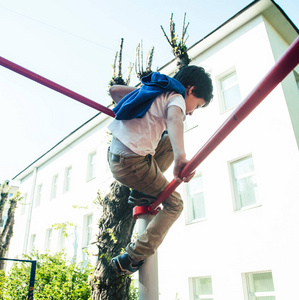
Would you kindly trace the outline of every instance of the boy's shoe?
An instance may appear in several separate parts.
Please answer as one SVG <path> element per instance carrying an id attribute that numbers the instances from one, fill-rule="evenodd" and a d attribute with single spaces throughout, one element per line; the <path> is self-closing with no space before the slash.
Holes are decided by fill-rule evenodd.
<path id="1" fill-rule="evenodd" d="M 128 199 L 128 203 L 133 206 L 143 206 L 152 204 L 156 199 L 156 198 L 150 195 L 145 194 L 136 190 L 131 190 L 130 195 Z"/>
<path id="2" fill-rule="evenodd" d="M 139 270 L 140 266 L 144 263 L 144 260 L 138 262 L 134 262 L 129 256 L 127 252 L 124 253 L 124 254 L 117 256 L 111 259 L 111 261 L 113 268 L 117 274 L 122 274 L 129 275 Z"/>

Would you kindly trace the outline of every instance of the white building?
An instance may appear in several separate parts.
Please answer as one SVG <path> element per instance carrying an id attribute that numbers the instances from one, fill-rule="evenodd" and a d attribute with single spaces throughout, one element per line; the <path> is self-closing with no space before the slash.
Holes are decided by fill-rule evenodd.
<path id="1" fill-rule="evenodd" d="M 184 213 L 171 230 L 159 250 L 159 283 L 160 299 L 198 299 L 233 300 L 272 299 L 289 300 L 298 299 L 296 284 L 299 280 L 298 238 L 299 232 L 299 93 L 298 89 L 299 71 L 298 65 L 286 78 L 216 149 L 198 168 L 196 177 L 188 184 L 182 185 L 177 189 L 184 195 L 185 207 Z M 20 180 L 20 191 L 27 196 L 27 205 L 17 211 L 15 234 L 11 244 L 10 257 L 33 249 L 57 251 L 64 247 L 80 259 L 84 258 L 83 248 L 89 245 L 92 231 L 97 234 L 97 220 L 101 212 L 93 203 L 99 189 L 105 192 L 112 180 L 106 161 L 107 138 L 106 127 L 111 120 L 103 114 L 99 114 L 71 134 L 15 177 Z M 186 121 L 186 137 L 185 142 L 189 158 L 192 157 L 266 74 L 294 40 L 298 37 L 298 29 L 278 6 L 272 0 L 260 0 L 254 2 L 189 49 L 189 55 L 192 59 L 191 64 L 200 65 L 210 72 L 214 83 L 214 99 L 208 108 L 200 110 L 191 119 Z M 68 238 L 64 239 L 61 231 L 51 228 L 54 223 L 67 225 Z M 162 73 L 172 75 L 176 67 L 173 60 L 161 69 Z M 168 175 L 172 180 L 171 169 Z"/>
<path id="2" fill-rule="evenodd" d="M 84 250 L 92 241 L 92 229 L 96 229 L 96 225 L 100 215 L 100 210 L 94 202 L 97 197 L 98 190 L 107 191 L 112 180 L 108 165 L 105 159 L 108 139 L 106 126 L 110 121 L 108 117 L 103 114 L 98 114 L 71 134 L 34 162 L 17 176 L 20 181 L 20 190 L 24 197 L 23 204 L 17 212 L 14 237 L 12 241 L 9 253 L 10 257 L 18 254 L 31 252 L 35 248 L 42 252 L 47 251 L 54 252 L 66 248 L 71 258 L 75 256 L 80 260 L 86 256 Z M 68 236 L 64 236 L 64 231 Z"/>

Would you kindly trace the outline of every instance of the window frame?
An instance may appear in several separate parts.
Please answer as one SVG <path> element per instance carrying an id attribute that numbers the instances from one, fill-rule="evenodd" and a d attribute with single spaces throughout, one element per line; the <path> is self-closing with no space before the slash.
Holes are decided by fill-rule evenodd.
<path id="1" fill-rule="evenodd" d="M 31 253 L 35 248 L 36 250 L 36 233 L 32 233 L 30 236 L 30 242 L 29 247 Z"/>
<path id="2" fill-rule="evenodd" d="M 72 171 L 72 165 L 70 165 L 66 167 L 64 172 L 64 176 L 63 191 L 65 193 L 69 192 L 71 187 Z"/>
<path id="3" fill-rule="evenodd" d="M 41 205 L 42 193 L 42 189 L 43 185 L 42 184 L 38 184 L 37 186 L 36 193 L 35 206 L 34 204 L 35 208 L 36 208 L 40 206 Z"/>
<path id="4" fill-rule="evenodd" d="M 199 294 L 200 298 L 198 299 L 202 300 L 207 299 L 214 299 L 213 290 L 213 285 L 212 276 L 194 276 L 189 278 L 189 286 L 190 300 L 196 300 L 195 297 L 195 293 L 194 289 L 195 289 L 194 281 L 197 279 L 205 279 L 209 278 L 211 281 L 212 294 L 200 295 Z"/>
<path id="5" fill-rule="evenodd" d="M 258 187 L 256 169 L 255 167 L 252 153 L 248 153 L 248 154 L 242 156 L 229 161 L 228 162 L 229 176 L 231 185 L 231 189 L 233 204 L 233 208 L 235 212 L 239 212 L 253 208 L 255 208 L 261 206 L 260 197 L 259 199 L 258 192 Z M 239 203 L 239 199 L 237 198 L 235 181 L 234 179 L 233 164 L 240 161 L 244 160 L 250 157 L 251 157 L 253 161 L 253 163 L 254 171 L 252 172 L 253 176 L 255 176 L 257 192 L 256 198 L 256 202 L 250 205 L 244 206 L 243 206 Z"/>
<path id="6" fill-rule="evenodd" d="M 235 67 L 232 67 L 227 70 L 219 75 L 218 75 L 216 80 L 217 82 L 217 88 L 219 96 L 220 113 L 222 114 L 230 111 L 237 107 L 242 101 L 242 97 L 240 85 L 237 71 Z M 237 77 L 237 84 L 235 84 L 239 87 L 240 97 L 240 102 L 236 105 L 229 108 L 226 108 L 226 102 L 225 98 L 223 94 L 222 83 L 223 79 L 235 73 Z"/>
<path id="7" fill-rule="evenodd" d="M 60 175 L 56 174 L 52 176 L 51 191 L 50 199 L 52 200 L 57 198 L 58 186 L 58 182 L 59 176 Z"/>
<path id="8" fill-rule="evenodd" d="M 6 224 L 7 218 L 7 216 L 5 215 L 6 216 L 2 215 L 1 224 L 0 223 L 0 228 L 3 228 L 3 230 Z"/>
<path id="9" fill-rule="evenodd" d="M 198 127 L 199 127 L 199 119 L 197 115 L 199 114 L 199 110 L 197 108 L 193 113 L 193 115 L 191 116 L 186 116 L 186 118 L 184 122 L 184 133 L 186 133 Z"/>
<path id="10" fill-rule="evenodd" d="M 28 194 L 26 193 L 25 193 L 22 200 L 21 204 L 22 206 L 21 205 L 21 209 L 20 213 L 22 217 L 23 216 L 26 214 L 26 209 L 28 204 L 27 202 L 28 198 Z"/>
<path id="11" fill-rule="evenodd" d="M 58 232 L 58 238 L 57 249 L 58 251 L 62 251 L 62 250 L 66 249 L 66 245 L 65 247 L 66 241 L 66 237 L 64 235 L 63 228 L 60 228 Z"/>
<path id="12" fill-rule="evenodd" d="M 293 73 L 295 80 L 297 88 L 299 89 L 299 74 L 298 73 L 294 68 Z"/>
<path id="13" fill-rule="evenodd" d="M 51 250 L 52 245 L 53 233 L 53 228 L 48 228 L 46 229 L 45 240 L 45 250 L 46 252 L 50 252 Z"/>
<path id="14" fill-rule="evenodd" d="M 91 244 L 92 240 L 93 232 L 93 224 L 94 218 L 93 213 L 88 214 L 84 215 L 83 226 L 83 236 L 82 240 L 83 244 L 82 243 L 82 248 L 86 248 L 87 247 Z M 90 218 L 91 216 L 91 222 L 89 222 Z M 89 238 L 89 234 L 90 232 L 90 236 Z"/>
<path id="15" fill-rule="evenodd" d="M 251 300 L 255 298 L 256 297 L 263 297 L 268 296 L 275 297 L 276 300 L 276 297 L 275 286 L 273 278 L 273 272 L 270 270 L 263 270 L 265 271 L 260 271 L 244 273 L 242 274 L 243 280 L 243 287 L 245 296 L 245 300 Z M 251 276 L 255 274 L 265 274 L 267 273 L 271 273 L 272 278 L 272 282 L 274 290 L 275 291 L 259 292 L 252 292 L 251 289 L 253 282 L 252 283 L 250 282 L 254 280 L 252 279 L 250 280 L 249 276 Z"/>
<path id="16" fill-rule="evenodd" d="M 87 170 L 86 181 L 88 181 L 92 180 L 96 178 L 96 167 L 97 165 L 95 160 L 93 163 L 93 156 L 96 160 L 97 156 L 97 151 L 95 150 L 88 154 L 87 165 Z"/>
<path id="17" fill-rule="evenodd" d="M 186 184 L 184 190 L 185 198 L 187 199 L 186 206 L 187 209 L 185 211 L 186 224 L 188 225 L 203 221 L 207 219 L 206 212 L 206 205 L 204 194 L 204 183 L 202 183 L 202 189 L 201 189 L 200 193 L 196 193 L 199 194 L 203 194 L 204 212 L 204 217 L 193 219 L 190 218 L 190 213 L 189 215 L 190 210 L 190 206 L 191 204 L 194 208 L 193 203 L 191 200 L 190 185 L 189 185 L 192 181 L 193 180 L 195 180 L 200 177 L 202 178 L 202 182 L 203 182 L 203 177 L 202 173 L 201 173 L 194 175 L 194 179 L 193 177 L 190 182 Z"/>

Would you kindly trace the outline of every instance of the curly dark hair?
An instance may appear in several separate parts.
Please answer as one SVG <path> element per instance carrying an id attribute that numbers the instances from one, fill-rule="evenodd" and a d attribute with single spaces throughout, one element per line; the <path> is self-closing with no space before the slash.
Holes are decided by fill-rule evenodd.
<path id="1" fill-rule="evenodd" d="M 203 98 L 205 100 L 205 104 L 204 107 L 205 107 L 209 104 L 213 97 L 213 87 L 211 78 L 209 73 L 206 73 L 205 69 L 201 67 L 193 65 L 182 68 L 178 73 L 177 72 L 173 78 L 177 80 L 181 83 L 182 83 L 185 88 L 192 86 L 194 86 L 194 87 L 193 91 L 195 96 L 199 98 Z"/>

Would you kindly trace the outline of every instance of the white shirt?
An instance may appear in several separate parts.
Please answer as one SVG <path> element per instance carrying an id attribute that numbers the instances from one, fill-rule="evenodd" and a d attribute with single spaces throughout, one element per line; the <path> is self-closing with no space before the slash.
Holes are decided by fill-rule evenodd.
<path id="1" fill-rule="evenodd" d="M 136 154 L 143 156 L 148 155 L 146 154 L 154 155 L 158 144 L 164 131 L 167 130 L 167 109 L 173 105 L 180 107 L 185 117 L 186 109 L 185 100 L 181 95 L 174 92 L 168 92 L 158 96 L 154 101 L 150 108 L 146 113 L 143 118 L 136 118 L 129 120 L 118 120 L 114 119 L 109 125 L 108 128 L 112 133 L 114 137 L 115 137 Z"/>

